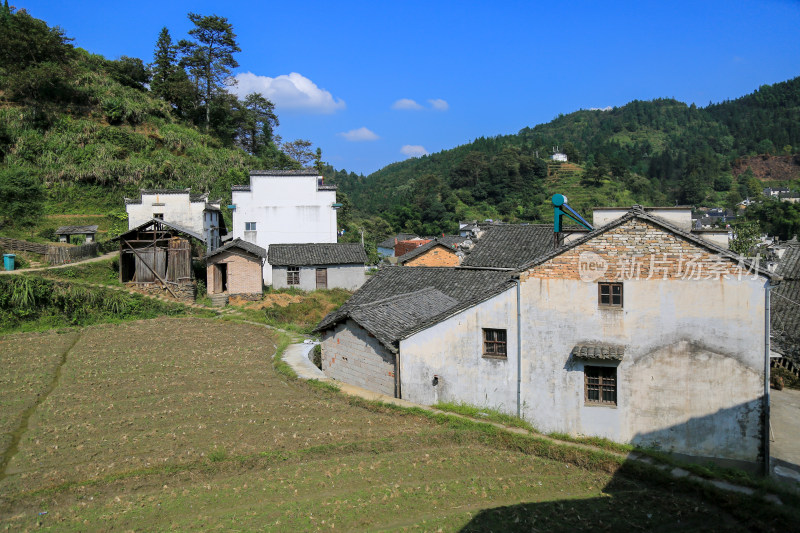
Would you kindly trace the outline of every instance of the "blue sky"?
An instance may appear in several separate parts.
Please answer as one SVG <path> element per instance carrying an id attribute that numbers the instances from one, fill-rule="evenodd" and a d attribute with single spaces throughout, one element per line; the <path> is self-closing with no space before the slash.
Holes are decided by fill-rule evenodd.
<path id="1" fill-rule="evenodd" d="M 307 139 L 323 149 L 323 159 L 337 168 L 366 174 L 406 157 L 448 149 L 480 137 L 513 133 L 576 110 L 623 105 L 631 100 L 670 97 L 700 106 L 742 96 L 761 86 L 800 76 L 800 2 L 795 0 L 731 1 L 544 2 L 396 1 L 337 2 L 151 1 L 15 1 L 11 4 L 65 30 L 77 46 L 113 59 L 126 54 L 150 62 L 159 31 L 166 25 L 175 40 L 185 37 L 191 25 L 186 16 L 190 11 L 227 17 L 234 27 L 240 46 L 237 90 L 258 90 L 276 102 L 280 123 L 277 133 L 285 140 Z"/>

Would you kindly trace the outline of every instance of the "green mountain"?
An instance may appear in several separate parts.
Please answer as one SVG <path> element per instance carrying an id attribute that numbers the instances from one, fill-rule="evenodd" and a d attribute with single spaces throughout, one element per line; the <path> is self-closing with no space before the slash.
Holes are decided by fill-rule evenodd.
<path id="1" fill-rule="evenodd" d="M 36 205 L 24 205 L 32 187 L 42 189 L 45 213 L 105 214 L 122 208 L 122 196 L 136 196 L 140 188 L 190 188 L 195 192 L 210 192 L 213 197 L 230 198 L 230 184 L 247 183 L 250 168 L 298 168 L 298 163 L 280 152 L 271 139 L 271 127 L 278 123 L 269 101 L 240 101 L 220 88 L 203 92 L 199 77 L 193 81 L 176 56 L 177 51 L 165 29 L 158 44 L 167 56 L 159 67 L 167 71 L 160 83 L 161 91 L 155 89 L 159 65 L 148 68 L 140 59 L 124 57 L 113 61 L 72 46 L 64 31 L 34 18 L 22 9 L 16 12 L 0 6 L 0 197 L 0 221 L 13 226 Z"/>
<path id="2" fill-rule="evenodd" d="M 756 92 L 738 99 L 700 108 L 670 99 L 634 101 L 622 107 L 605 110 L 581 110 L 512 135 L 478 139 L 469 144 L 427 156 L 392 164 L 366 177 L 341 172 L 328 172 L 357 209 L 366 214 L 382 214 L 395 228 L 430 234 L 453 230 L 458 219 L 499 218 L 510 221 L 546 220 L 550 215 L 547 198 L 555 192 L 565 193 L 575 207 L 585 211 L 596 205 L 664 204 L 729 205 L 760 192 L 760 183 L 740 165 L 742 157 L 758 154 L 791 154 L 800 150 L 800 78 L 759 88 Z M 568 165 L 549 161 L 551 150 L 557 146 L 570 157 Z"/>

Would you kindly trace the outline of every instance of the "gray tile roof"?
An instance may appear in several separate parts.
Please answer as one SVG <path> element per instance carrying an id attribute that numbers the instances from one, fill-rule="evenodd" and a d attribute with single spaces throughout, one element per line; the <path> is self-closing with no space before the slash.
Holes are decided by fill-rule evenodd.
<path id="1" fill-rule="evenodd" d="M 572 351 L 572 356 L 580 359 L 593 360 L 616 361 L 621 361 L 624 356 L 624 346 L 593 343 L 587 343 L 585 344 L 579 344 L 574 347 Z"/>
<path id="2" fill-rule="evenodd" d="M 92 234 L 96 233 L 98 229 L 98 225 L 86 225 L 84 226 L 63 226 L 56 229 L 55 233 L 58 235 L 64 235 L 87 234 Z"/>
<path id="3" fill-rule="evenodd" d="M 232 185 L 231 189 L 233 193 L 234 192 L 250 192 L 251 190 L 250 185 L 248 184 L 246 185 Z"/>
<path id="4" fill-rule="evenodd" d="M 457 304 L 457 300 L 448 296 L 432 287 L 427 287 L 420 290 L 402 295 L 352 307 L 348 315 L 373 335 L 383 344 L 391 349 L 394 343 L 402 334 L 406 330 L 447 310 Z"/>
<path id="5" fill-rule="evenodd" d="M 793 239 L 786 244 L 786 250 L 778 266 L 776 273 L 782 276 L 783 280 L 771 292 L 771 301 L 770 299 L 772 349 L 800 365 L 800 243 Z"/>
<path id="6" fill-rule="evenodd" d="M 286 170 L 277 170 L 273 169 L 271 170 L 256 170 L 250 171 L 250 176 L 319 176 L 318 170 L 314 169 Z"/>
<path id="7" fill-rule="evenodd" d="M 206 255 L 206 259 L 233 248 L 240 249 L 262 258 L 267 258 L 267 253 L 265 249 L 252 243 L 245 241 L 240 238 L 236 238 Z"/>
<path id="8" fill-rule="evenodd" d="M 393 237 L 390 237 L 381 242 L 376 246 L 386 248 L 394 248 L 395 244 L 395 238 L 398 241 L 413 239 L 419 237 L 414 234 L 404 233 L 400 233 Z"/>
<path id="9" fill-rule="evenodd" d="M 305 244 L 273 244 L 269 246 L 268 261 L 272 266 L 303 266 L 349 264 L 364 264 L 368 260 L 362 244 L 356 243 L 307 243 Z"/>
<path id="10" fill-rule="evenodd" d="M 154 194 L 163 195 L 189 195 L 190 202 L 206 202 L 208 197 L 208 193 L 191 194 L 191 188 L 179 189 L 161 189 L 157 188 L 155 189 L 140 189 L 140 197 L 135 199 L 128 198 L 124 198 L 124 203 L 133 205 L 142 203 L 142 196 L 146 194 L 150 195 Z"/>
<path id="11" fill-rule="evenodd" d="M 348 318 L 352 318 L 377 337 L 370 327 L 375 328 L 375 322 L 388 316 L 382 308 L 376 311 L 374 319 L 370 314 L 372 306 L 378 304 L 391 306 L 393 302 L 402 300 L 415 293 L 422 287 L 426 290 L 435 290 L 435 309 L 441 311 L 429 316 L 418 316 L 413 320 L 389 318 L 398 322 L 382 326 L 393 334 L 381 341 L 389 350 L 396 351 L 396 341 L 440 321 L 445 318 L 513 286 L 514 273 L 509 270 L 496 270 L 450 267 L 418 267 L 414 268 L 384 267 L 367 281 L 342 307 L 326 316 L 317 326 L 316 331 L 323 331 Z M 448 307 L 444 307 L 445 297 L 453 301 Z M 410 302 L 418 301 L 412 298 Z"/>
<path id="12" fill-rule="evenodd" d="M 495 267 L 516 268 L 553 249 L 554 234 L 552 225 L 518 224 L 494 224 L 485 227 L 484 233 L 475 243 L 474 247 L 465 257 L 462 266 Z"/>
<path id="13" fill-rule="evenodd" d="M 201 242 L 205 243 L 205 240 L 203 236 L 193 231 L 160 219 L 154 219 L 154 218 L 136 227 L 131 229 L 115 238 L 111 239 L 112 241 L 125 239 L 130 234 L 139 230 L 155 225 L 159 225 L 164 226 L 184 235 L 189 236 L 198 240 Z"/>
<path id="14" fill-rule="evenodd" d="M 456 252 L 455 247 L 446 242 L 442 242 L 437 239 L 435 239 L 408 252 L 397 259 L 398 264 L 402 264 L 420 255 L 436 246 L 441 246 L 454 253 Z"/>

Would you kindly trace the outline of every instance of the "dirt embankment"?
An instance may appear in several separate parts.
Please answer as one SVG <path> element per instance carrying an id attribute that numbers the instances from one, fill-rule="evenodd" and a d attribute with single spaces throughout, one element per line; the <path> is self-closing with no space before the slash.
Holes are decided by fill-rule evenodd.
<path id="1" fill-rule="evenodd" d="M 761 155 L 737 159 L 734 164 L 732 170 L 733 175 L 737 176 L 745 172 L 748 168 L 752 169 L 754 176 L 760 180 L 769 181 L 788 181 L 800 179 L 800 154 L 796 154 L 791 156 L 777 156 Z"/>

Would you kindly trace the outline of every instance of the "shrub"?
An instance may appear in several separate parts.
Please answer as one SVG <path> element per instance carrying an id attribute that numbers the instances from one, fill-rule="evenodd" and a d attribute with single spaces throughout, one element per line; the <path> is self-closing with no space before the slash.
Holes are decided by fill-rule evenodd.
<path id="1" fill-rule="evenodd" d="M 312 361 L 320 370 L 322 369 L 321 352 L 321 344 L 318 344 L 313 347 L 312 352 Z"/>

